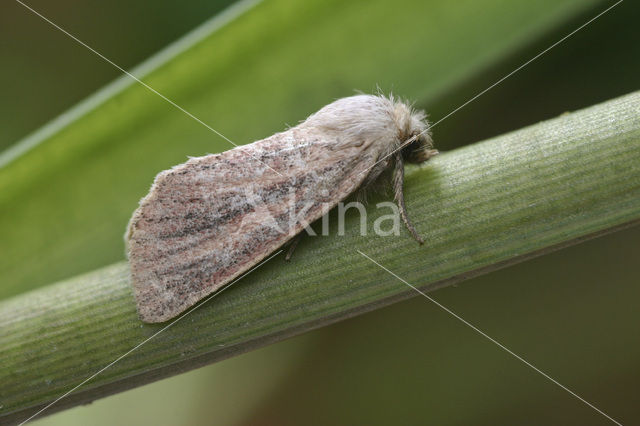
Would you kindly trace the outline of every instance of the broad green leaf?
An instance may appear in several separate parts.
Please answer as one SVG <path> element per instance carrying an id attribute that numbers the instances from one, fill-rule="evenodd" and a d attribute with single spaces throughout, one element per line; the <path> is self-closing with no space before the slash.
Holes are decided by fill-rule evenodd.
<path id="1" fill-rule="evenodd" d="M 130 286 L 128 266 L 125 261 L 0 303 L 0 322 L 7 333 L 1 346 L 0 395 L 8 419 L 22 419 L 133 347 L 137 349 L 56 405 L 57 410 L 237 354 L 416 295 L 415 291 L 379 267 L 376 261 L 410 283 L 429 291 L 577 242 L 640 222 L 640 91 L 623 97 L 440 155 L 407 175 L 408 204 L 417 228 L 430 244 L 421 247 L 405 234 L 385 237 L 358 232 L 358 214 L 347 215 L 347 236 L 338 237 L 334 226 L 331 235 L 301 242 L 295 261 L 285 266 L 280 255 L 213 299 L 201 304 L 165 329 L 163 324 L 143 324 L 138 320 Z M 382 213 L 370 208 L 374 220 Z"/>
<path id="2" fill-rule="evenodd" d="M 371 92 L 378 87 L 418 102 L 418 106 L 427 108 L 448 90 L 507 56 L 558 24 L 598 3 L 594 0 L 539 0 L 534 2 L 497 0 L 448 2 L 442 1 L 311 1 L 275 0 L 262 2 L 234 19 L 220 18 L 133 72 L 149 85 L 240 145 L 253 141 L 295 123 L 335 98 L 352 94 L 355 89 Z M 0 273 L 3 279 L 0 295 L 5 297 L 124 258 L 122 236 L 127 220 L 157 172 L 193 156 L 232 148 L 227 142 L 144 87 L 123 77 L 62 119 L 61 124 L 51 126 L 24 142 L 19 147 L 34 146 L 28 152 L 5 165 L 0 171 Z"/>

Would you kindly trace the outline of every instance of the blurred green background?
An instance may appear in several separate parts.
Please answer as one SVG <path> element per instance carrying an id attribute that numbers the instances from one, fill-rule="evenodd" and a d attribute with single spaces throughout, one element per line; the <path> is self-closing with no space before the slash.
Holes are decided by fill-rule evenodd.
<path id="1" fill-rule="evenodd" d="M 207 46 L 196 46 L 146 81 L 240 144 L 249 142 L 291 125 L 334 98 L 380 87 L 413 100 L 435 121 L 607 7 L 608 1 L 355 1 L 351 2 L 266 0 L 215 32 Z M 38 420 L 38 424 L 279 424 L 609 424 L 603 417 L 420 297 L 207 367 Z M 190 156 L 227 149 L 226 143 L 140 87 L 115 95 L 95 113 L 47 139 L 0 171 L 0 297 L 7 297 L 123 259 L 122 232 L 137 199 L 144 195 L 155 173 Z M 624 424 L 639 422 L 640 356 L 638 229 L 630 229 L 435 292 L 432 296 Z M 627 1 L 623 3 L 433 129 L 438 148 L 448 150 L 640 89 L 639 3 Z M 121 75 L 118 71 L 12 0 L 0 5 L 1 149 L 5 149 Z M 234 2 L 33 1 L 29 5 L 128 70 L 230 5 Z"/>

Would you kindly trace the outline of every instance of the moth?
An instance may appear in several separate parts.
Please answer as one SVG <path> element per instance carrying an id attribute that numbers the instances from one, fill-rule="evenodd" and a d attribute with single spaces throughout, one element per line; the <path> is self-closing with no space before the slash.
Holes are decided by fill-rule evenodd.
<path id="1" fill-rule="evenodd" d="M 408 217 L 403 196 L 404 163 L 421 163 L 436 155 L 425 114 L 394 98 L 375 95 L 357 95 L 340 99 L 324 107 L 296 126 L 267 138 L 222 153 L 193 158 L 157 175 L 149 192 L 140 202 L 129 223 L 125 237 L 131 270 L 131 276 L 139 317 L 146 322 L 162 322 L 176 316 L 245 272 L 299 234 L 310 224 L 357 190 L 370 187 L 385 171 L 389 173 L 402 220 L 415 239 L 423 242 Z"/>

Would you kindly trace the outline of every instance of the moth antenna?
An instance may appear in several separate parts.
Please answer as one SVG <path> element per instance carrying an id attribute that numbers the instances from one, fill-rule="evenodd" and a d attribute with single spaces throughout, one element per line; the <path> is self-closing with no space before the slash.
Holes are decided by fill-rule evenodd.
<path id="1" fill-rule="evenodd" d="M 399 208 L 401 217 L 406 227 L 417 242 L 421 244 L 425 244 L 421 236 L 420 236 L 411 222 L 408 216 L 404 199 L 403 189 L 404 177 L 404 167 L 402 155 L 400 151 L 399 151 L 394 154 L 395 160 L 395 166 L 393 179 L 393 183 L 395 198 Z"/>

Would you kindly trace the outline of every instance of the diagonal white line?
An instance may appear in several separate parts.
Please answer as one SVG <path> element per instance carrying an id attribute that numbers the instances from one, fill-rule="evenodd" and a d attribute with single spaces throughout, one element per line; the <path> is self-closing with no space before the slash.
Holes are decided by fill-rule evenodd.
<path id="1" fill-rule="evenodd" d="M 565 36 L 518 67 L 470 99 L 458 107 L 430 126 L 432 128 L 472 102 L 502 82 L 546 53 L 597 19 L 624 1 L 622 0 L 618 0 L 617 2 L 589 20 Z"/>
<path id="2" fill-rule="evenodd" d="M 276 256 L 280 254 L 284 250 L 280 250 L 275 253 L 252 268 L 248 271 L 237 278 L 220 290 L 207 298 L 201 303 L 195 306 L 159 330 L 155 333 L 132 348 L 93 374 L 71 389 L 66 392 L 56 399 L 41 409 L 19 424 L 21 426 L 30 421 L 43 412 L 61 400 L 66 397 L 91 380 L 145 344 L 196 310 L 209 301 L 214 298 L 251 273 L 269 261 Z"/>
<path id="3" fill-rule="evenodd" d="M 90 46 L 67 31 L 37 11 L 24 3 L 20 0 L 14 0 L 18 3 L 78 43 L 89 50 L 96 55 L 149 90 L 176 108 L 214 133 L 224 139 L 235 147 L 239 146 L 224 135 L 164 95 L 120 66 Z M 263 162 L 264 165 L 279 175 L 282 176 L 281 174 Z"/>
<path id="4" fill-rule="evenodd" d="M 360 254 L 367 259 L 426 298 L 437 306 L 475 331 L 529 367 L 543 376 L 547 379 L 561 388 L 617 425 L 621 426 L 623 425 L 595 406 L 535 366 L 509 349 L 505 346 L 454 312 L 411 284 L 359 250 L 355 250 Z"/>
<path id="5" fill-rule="evenodd" d="M 379 160 L 375 164 L 359 173 L 361 174 L 370 170 L 378 164 L 402 149 L 416 140 L 423 134 L 429 131 L 434 127 L 469 104 L 513 75 L 540 57 L 545 54 L 588 25 L 624 1 L 622 0 L 618 0 L 617 2 L 598 14 L 565 36 L 530 59 L 509 73 L 456 108 L 418 134 L 410 138 L 396 149 Z"/>
<path id="6" fill-rule="evenodd" d="M 154 93 L 193 119 L 230 143 L 235 146 L 239 146 L 216 130 L 165 96 L 126 70 L 115 63 L 111 60 L 64 29 L 26 4 L 19 0 L 14 0 L 32 12 L 69 37 L 96 55 L 136 81 L 152 92 Z"/>

